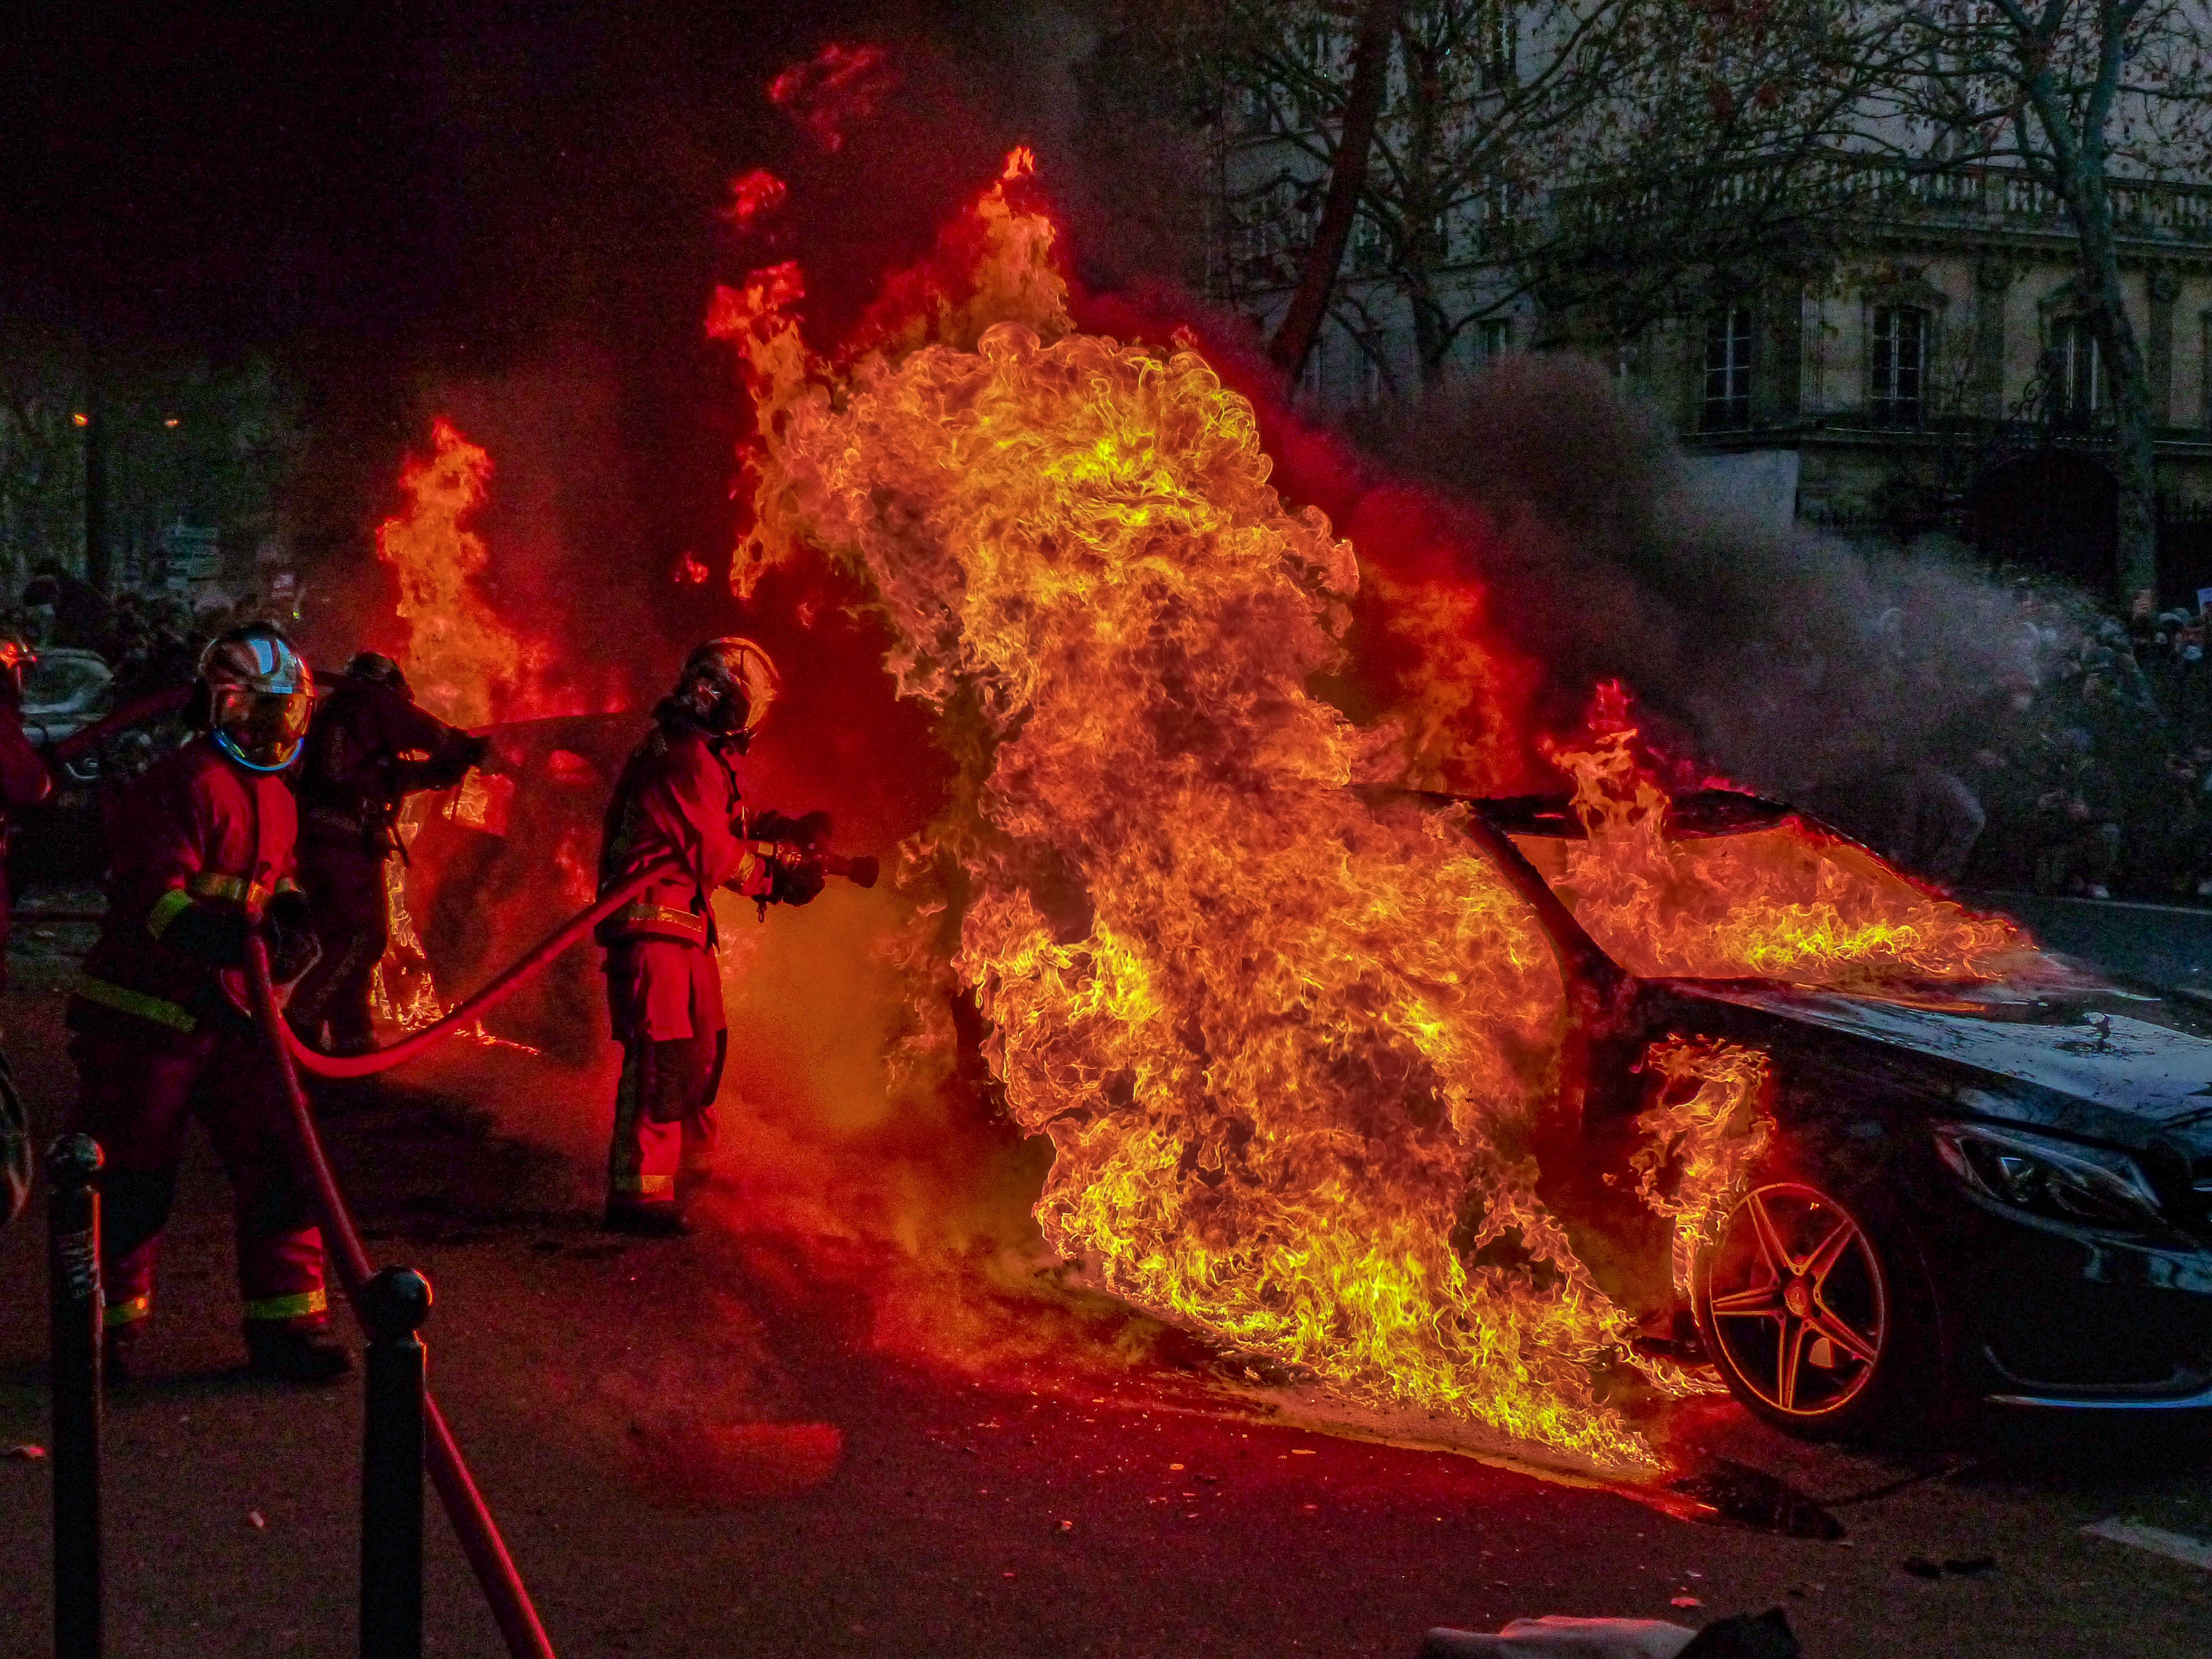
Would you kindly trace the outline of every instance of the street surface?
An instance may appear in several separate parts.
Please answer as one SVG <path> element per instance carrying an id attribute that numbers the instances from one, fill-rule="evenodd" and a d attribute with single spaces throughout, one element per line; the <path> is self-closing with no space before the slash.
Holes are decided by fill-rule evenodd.
<path id="1" fill-rule="evenodd" d="M 586 1136 L 520 1137 L 514 1102 L 599 1097 L 602 1079 L 496 1049 L 325 1113 L 335 1157 L 374 1252 L 432 1279 L 432 1380 L 563 1655 L 787 1656 L 1411 1656 L 1431 1625 L 1486 1628 L 1543 1612 L 1704 1620 L 1783 1605 L 1814 1659 L 1874 1655 L 2202 1657 L 2212 1646 L 2212 1573 L 2141 1544 L 2212 1538 L 2212 1461 L 2202 1439 L 2014 1419 L 1931 1430 L 1911 1443 L 1844 1451 L 1783 1441 L 1723 1401 L 1688 1407 L 1662 1426 L 1683 1467 L 1750 1466 L 1826 1509 L 1844 1532 L 1829 1541 L 1681 1520 L 1635 1495 L 1439 1451 L 1318 1431 L 1290 1399 L 1243 1382 L 1241 1365 L 1038 1272 L 1015 1250 L 957 1256 L 837 1222 L 838 1208 L 779 1202 L 788 1149 L 748 1166 L 746 1124 L 732 1123 L 729 1158 L 742 1172 L 699 1238 L 630 1243 L 599 1233 Z M 196 1139 L 170 1236 L 147 1381 L 112 1399 L 107 1490 L 110 1651 L 118 1655 L 337 1656 L 353 1652 L 359 1381 L 305 1395 L 252 1384 L 240 1374 L 226 1188 Z M 42 1208 L 0 1239 L 0 1449 L 46 1439 Z M 0 1656 L 33 1656 L 48 1644 L 46 1466 L 0 1457 Z M 59 1028 L 64 938 L 28 939 L 0 1016 L 43 1139 L 71 1086 Z M 428 1588 L 432 1655 L 496 1656 L 498 1638 L 433 1498 Z M 2130 912 L 2104 917 L 2123 945 Z"/>

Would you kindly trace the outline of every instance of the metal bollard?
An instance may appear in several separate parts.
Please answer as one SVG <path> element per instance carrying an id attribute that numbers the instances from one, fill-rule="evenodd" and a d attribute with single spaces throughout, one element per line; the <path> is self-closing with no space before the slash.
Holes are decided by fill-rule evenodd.
<path id="1" fill-rule="evenodd" d="M 364 1285 L 359 1304 L 370 1332 L 366 1359 L 361 1575 L 360 1650 L 363 1659 L 419 1659 L 422 1650 L 422 1536 L 426 1350 L 416 1334 L 429 1315 L 432 1289 L 425 1277 L 409 1267 L 390 1267 L 376 1273 Z"/>
<path id="2" fill-rule="evenodd" d="M 100 1277 L 100 1207 L 97 1181 L 104 1155 L 91 1137 L 80 1135 L 60 1138 L 50 1148 L 50 1363 L 55 1659 L 99 1659 L 103 1646 L 100 1518 L 100 1459 L 104 1413 L 102 1334 L 104 1304 Z"/>

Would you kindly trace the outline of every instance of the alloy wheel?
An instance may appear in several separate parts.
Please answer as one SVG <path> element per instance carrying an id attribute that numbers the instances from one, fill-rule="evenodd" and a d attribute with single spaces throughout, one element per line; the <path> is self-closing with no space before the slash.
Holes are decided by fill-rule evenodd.
<path id="1" fill-rule="evenodd" d="M 1706 1315 L 1719 1352 L 1715 1356 L 1733 1384 L 1783 1418 L 1812 1420 L 1838 1413 L 1869 1390 L 1881 1370 L 1892 1334 L 1892 1297 L 1881 1257 L 1860 1220 L 1832 1196 L 1798 1182 L 1760 1185 L 1747 1194 L 1724 1221 L 1705 1276 Z"/>

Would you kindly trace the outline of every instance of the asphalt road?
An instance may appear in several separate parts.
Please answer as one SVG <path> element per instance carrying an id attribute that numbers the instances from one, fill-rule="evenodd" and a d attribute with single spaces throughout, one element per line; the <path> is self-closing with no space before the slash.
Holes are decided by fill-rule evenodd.
<path id="1" fill-rule="evenodd" d="M 1451 1453 L 1319 1431 L 1287 1399 L 1238 1385 L 1206 1351 L 1000 1258 L 951 1259 L 803 1218 L 756 1181 L 718 1199 L 718 1225 L 691 1241 L 622 1242 L 594 1230 L 592 1170 L 580 1156 L 502 1136 L 476 1106 L 495 1086 L 547 1099 L 597 1086 L 541 1060 L 501 1052 L 327 1117 L 335 1153 L 374 1250 L 431 1276 L 433 1380 L 563 1655 L 748 1656 L 1410 1656 L 1431 1625 L 1485 1628 L 1541 1612 L 1704 1620 L 1782 1604 L 1815 1659 L 1870 1654 L 2190 1656 L 2212 1648 L 2212 1571 L 2084 1528 L 2131 1522 L 2186 1539 L 2212 1539 L 2212 1466 L 2203 1442 L 2084 1432 L 2041 1419 L 1970 1423 L 1871 1451 L 1807 1449 L 1766 1433 L 1724 1402 L 1692 1407 L 1656 1425 L 1681 1468 L 1711 1471 L 1723 1458 L 1779 1478 L 1843 1524 L 1831 1541 L 1680 1520 L 1643 1492 L 1581 1485 Z M 240 1376 L 223 1182 L 196 1141 L 171 1236 L 149 1380 L 112 1401 L 108 1491 L 111 1651 L 118 1655 L 334 1656 L 353 1651 L 358 1387 L 294 1394 Z M 40 1211 L 0 1237 L 0 1448 L 45 1440 Z M 46 1466 L 0 1457 L 0 1656 L 46 1650 Z M 56 993 L 33 965 L 0 1008 L 9 1051 L 45 1126 L 67 1097 Z M 448 1531 L 434 1519 L 428 1575 L 431 1654 L 490 1656 L 501 1650 Z"/>

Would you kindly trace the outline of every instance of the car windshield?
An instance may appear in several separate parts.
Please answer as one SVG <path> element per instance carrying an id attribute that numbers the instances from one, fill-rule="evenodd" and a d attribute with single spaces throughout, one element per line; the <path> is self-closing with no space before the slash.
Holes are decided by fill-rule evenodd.
<path id="1" fill-rule="evenodd" d="M 27 709 L 71 709 L 88 707 L 106 690 L 112 676 L 102 660 L 88 653 L 50 652 L 40 656 L 25 678 L 24 704 Z"/>
<path id="2" fill-rule="evenodd" d="M 2027 933 L 2007 918 L 1979 914 L 1905 875 L 1863 847 L 1795 816 L 1784 815 L 1751 827 L 1702 835 L 1673 836 L 1658 822 L 1599 826 L 1592 836 L 1517 832 L 1511 838 L 1599 945 L 1617 962 L 1642 976 L 1759 978 L 1838 989 L 1875 990 L 1917 985 L 1980 983 L 2007 977 L 2032 963 L 2036 953 Z"/>

